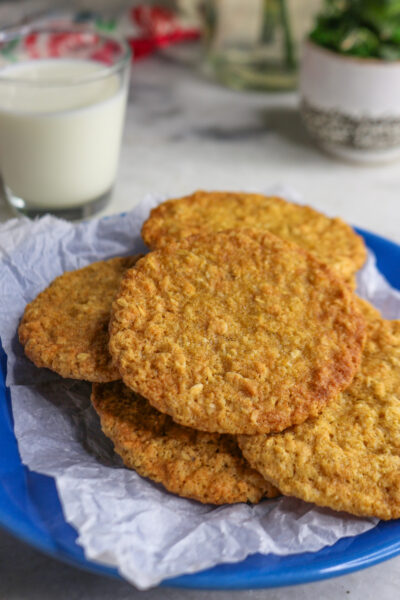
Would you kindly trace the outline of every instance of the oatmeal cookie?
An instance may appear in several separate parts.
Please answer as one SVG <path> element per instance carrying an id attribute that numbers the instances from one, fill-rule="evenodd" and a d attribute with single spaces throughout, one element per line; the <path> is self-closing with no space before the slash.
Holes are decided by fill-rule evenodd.
<path id="1" fill-rule="evenodd" d="M 359 372 L 349 387 L 324 409 L 320 416 L 289 429 L 283 433 L 266 436 L 239 436 L 239 444 L 250 464 L 284 493 L 323 506 L 361 516 L 373 516 L 385 519 L 400 518 L 400 321 L 387 321 L 381 318 L 380 314 L 365 303 L 364 312 L 367 322 L 367 339 Z"/>
<path id="2" fill-rule="evenodd" d="M 121 381 L 107 384 L 93 384 L 92 402 L 100 417 L 103 431 L 114 443 L 115 450 L 121 457 L 126 466 L 135 470 L 141 475 L 164 485 L 166 489 L 178 495 L 205 503 L 217 504 L 247 502 L 257 503 L 264 497 L 273 498 L 279 494 L 278 490 L 266 481 L 245 462 L 234 438 L 230 436 L 206 433 L 177 425 L 170 417 L 159 412 L 152 408 L 147 401 L 130 390 Z"/>
<path id="3" fill-rule="evenodd" d="M 362 266 L 366 258 L 366 250 L 362 238 L 356 234 L 350 226 L 338 218 L 330 218 L 309 207 L 288 202 L 280 198 L 254 194 L 227 192 L 214 192 L 198 191 L 189 196 L 168 201 L 153 209 L 149 218 L 143 225 L 142 236 L 146 244 L 151 248 L 157 248 L 173 240 L 180 240 L 192 234 L 211 232 L 240 227 L 247 227 L 264 229 L 288 241 L 296 243 L 330 266 L 354 287 L 352 279 L 357 270 Z"/>
<path id="4" fill-rule="evenodd" d="M 328 267 L 297 246 L 261 230 L 232 230 L 217 233 L 195 236 L 150 253 L 125 275 L 113 305 L 110 327 L 110 351 L 126 385 L 146 398 L 154 408 L 170 415 L 179 424 L 205 431 L 234 434 L 279 431 L 318 413 L 324 406 L 350 383 L 359 365 L 364 337 L 364 322 L 351 291 Z"/>
<path id="5" fill-rule="evenodd" d="M 135 264 L 140 256 L 122 258 L 115 258 L 105 261 L 96 262 L 76 271 L 67 272 L 57 278 L 26 307 L 19 329 L 19 338 L 27 356 L 37 367 L 46 367 L 65 377 L 97 382 L 105 382 L 120 379 L 118 371 L 112 364 L 108 349 L 108 325 L 112 301 L 124 272 Z"/>

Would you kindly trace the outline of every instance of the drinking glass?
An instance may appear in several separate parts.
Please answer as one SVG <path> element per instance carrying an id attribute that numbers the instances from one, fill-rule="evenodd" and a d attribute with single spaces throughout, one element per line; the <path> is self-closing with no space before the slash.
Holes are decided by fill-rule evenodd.
<path id="1" fill-rule="evenodd" d="M 206 73 L 228 86 L 236 89 L 269 90 L 289 90 L 295 88 L 297 81 L 298 47 L 300 42 L 311 27 L 313 15 L 318 11 L 321 0 L 203 0 L 203 7 L 205 42 L 205 57 L 203 67 Z"/>
<path id="2" fill-rule="evenodd" d="M 70 219 L 77 219 L 91 215 L 104 207 L 110 197 L 117 171 L 128 89 L 130 58 L 130 47 L 123 41 L 106 36 L 88 28 L 71 26 L 67 29 L 51 28 L 22 28 L 0 33 L 0 169 L 8 202 L 17 211 L 31 217 L 48 213 Z"/>

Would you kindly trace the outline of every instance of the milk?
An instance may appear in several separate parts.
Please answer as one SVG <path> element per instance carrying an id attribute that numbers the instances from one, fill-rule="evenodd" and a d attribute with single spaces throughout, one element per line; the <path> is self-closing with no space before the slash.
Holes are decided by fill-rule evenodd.
<path id="1" fill-rule="evenodd" d="M 5 68 L 0 73 L 0 168 L 4 181 L 14 196 L 21 198 L 31 207 L 40 209 L 53 208 L 66 208 L 84 204 L 101 196 L 112 187 L 116 173 L 125 110 L 127 87 L 120 74 L 107 72 L 108 66 L 93 61 L 64 59 L 47 59 L 30 61 Z M 108 74 L 99 78 L 102 71 Z"/>

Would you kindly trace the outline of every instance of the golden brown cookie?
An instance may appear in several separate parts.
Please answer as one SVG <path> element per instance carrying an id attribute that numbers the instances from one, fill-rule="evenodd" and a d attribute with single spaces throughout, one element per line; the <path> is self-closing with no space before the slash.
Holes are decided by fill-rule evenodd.
<path id="1" fill-rule="evenodd" d="M 114 302 L 110 324 L 110 351 L 126 385 L 146 398 L 157 409 L 170 415 L 178 423 L 200 430 L 223 433 L 256 433 L 282 430 L 319 412 L 325 405 L 350 383 L 359 365 L 364 337 L 364 323 L 351 290 L 324 265 L 302 249 L 262 230 L 234 230 L 188 238 L 180 243 L 171 244 L 145 256 L 134 269 L 126 273 Z"/>
<path id="2" fill-rule="evenodd" d="M 111 305 L 123 274 L 126 270 L 134 265 L 140 256 L 119 258 L 97 262 L 75 271 L 67 272 L 57 278 L 27 306 L 19 327 L 19 338 L 27 356 L 37 367 L 46 367 L 65 377 L 90 381 L 104 382 L 121 379 L 117 369 L 112 366 L 108 348 L 108 327 Z"/>
<path id="3" fill-rule="evenodd" d="M 257 503 L 264 497 L 273 498 L 280 494 L 278 490 L 264 480 L 257 472 L 250 468 L 243 458 L 236 442 L 232 436 L 205 433 L 177 425 L 170 417 L 159 412 L 152 408 L 147 401 L 130 390 L 121 381 L 107 384 L 94 384 L 91 398 L 93 405 L 100 417 L 103 431 L 114 443 L 115 450 L 121 457 L 126 466 L 135 470 L 141 475 L 163 484 L 166 489 L 178 495 L 205 503 L 217 504 L 247 502 Z"/>
<path id="4" fill-rule="evenodd" d="M 321 415 L 282 433 L 265 436 L 239 436 L 239 443 L 246 458 L 262 475 L 279 487 L 284 494 L 295 496 L 309 502 L 362 516 L 374 516 L 383 519 L 400 518 L 400 321 L 384 321 L 377 311 L 365 305 L 364 312 L 367 319 L 367 339 L 359 372 L 348 389 L 325 408 Z"/>
<path id="5" fill-rule="evenodd" d="M 156 248 L 174 240 L 180 240 L 192 234 L 220 231 L 226 229 L 249 227 L 267 230 L 285 240 L 296 243 L 333 268 L 337 274 L 350 281 L 356 272 L 366 260 L 366 250 L 362 238 L 356 234 L 350 226 L 338 218 L 330 218 L 307 206 L 294 204 L 279 198 L 255 194 L 228 192 L 214 192 L 198 191 L 189 196 L 168 201 L 153 209 L 149 218 L 143 225 L 142 236 L 146 244 L 151 248 Z"/>

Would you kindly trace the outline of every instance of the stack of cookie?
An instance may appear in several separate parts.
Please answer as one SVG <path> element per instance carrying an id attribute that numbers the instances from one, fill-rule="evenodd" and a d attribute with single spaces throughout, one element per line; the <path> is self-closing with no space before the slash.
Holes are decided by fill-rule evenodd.
<path id="1" fill-rule="evenodd" d="M 354 276 L 365 260 L 364 242 L 341 219 L 331 219 L 310 208 L 255 194 L 197 192 L 191 196 L 169 201 L 154 209 L 142 229 L 143 239 L 152 250 L 146 256 L 106 260 L 60 276 L 26 308 L 18 333 L 27 355 L 37 366 L 50 368 L 63 376 L 93 381 L 92 402 L 101 419 L 102 428 L 127 466 L 163 485 L 171 492 L 206 503 L 254 502 L 283 493 L 338 510 L 388 519 L 400 516 L 400 321 L 385 321 L 375 309 L 354 295 Z"/>

